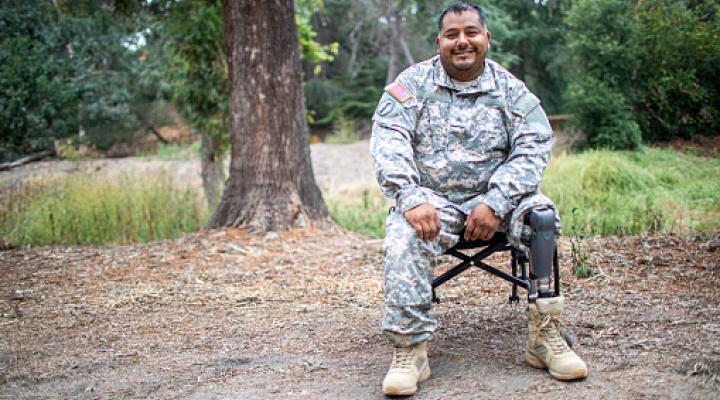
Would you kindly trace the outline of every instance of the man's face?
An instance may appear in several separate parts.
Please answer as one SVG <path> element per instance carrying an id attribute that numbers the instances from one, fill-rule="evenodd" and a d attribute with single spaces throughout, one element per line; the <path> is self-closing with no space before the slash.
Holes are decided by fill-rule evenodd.
<path id="1" fill-rule="evenodd" d="M 485 58 L 490 42 L 490 34 L 483 25 L 478 14 L 473 11 L 465 11 L 461 13 L 448 12 L 443 19 L 441 30 L 436 39 L 436 43 L 442 64 L 446 72 L 453 78 L 460 81 L 469 81 L 478 77 L 483 71 Z"/>

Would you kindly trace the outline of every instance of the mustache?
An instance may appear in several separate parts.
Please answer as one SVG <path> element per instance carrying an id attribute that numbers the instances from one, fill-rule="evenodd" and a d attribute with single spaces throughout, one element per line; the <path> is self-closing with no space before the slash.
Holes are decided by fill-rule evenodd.
<path id="1" fill-rule="evenodd" d="M 476 47 L 471 45 L 467 45 L 467 46 L 458 47 L 453 49 L 451 52 L 451 54 L 457 54 L 462 52 L 473 51 L 477 51 L 477 49 Z"/>

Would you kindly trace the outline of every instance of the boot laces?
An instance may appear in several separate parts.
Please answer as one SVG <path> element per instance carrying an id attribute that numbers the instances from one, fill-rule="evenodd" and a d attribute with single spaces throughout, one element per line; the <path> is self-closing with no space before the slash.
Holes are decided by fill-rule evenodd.
<path id="1" fill-rule="evenodd" d="M 538 329 L 544 334 L 547 342 L 555 353 L 562 353 L 570 350 L 562 334 L 561 328 L 565 328 L 565 326 L 559 318 L 560 317 L 549 314 L 545 315 Z"/>
<path id="2" fill-rule="evenodd" d="M 412 364 L 413 352 L 414 347 L 410 346 L 411 347 L 399 347 L 395 349 L 392 367 L 395 368 L 410 368 Z"/>

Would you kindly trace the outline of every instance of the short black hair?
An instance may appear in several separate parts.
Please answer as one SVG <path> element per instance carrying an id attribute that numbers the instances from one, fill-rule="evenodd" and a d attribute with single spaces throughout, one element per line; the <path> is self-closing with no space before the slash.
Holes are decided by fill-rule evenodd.
<path id="1" fill-rule="evenodd" d="M 465 2 L 456 2 L 451 4 L 444 9 L 440 15 L 438 22 L 438 31 L 442 31 L 442 23 L 444 18 L 448 12 L 453 12 L 457 14 L 467 11 L 475 11 L 478 15 L 483 26 L 486 27 L 485 18 L 485 14 L 482 8 L 476 4 Z"/>

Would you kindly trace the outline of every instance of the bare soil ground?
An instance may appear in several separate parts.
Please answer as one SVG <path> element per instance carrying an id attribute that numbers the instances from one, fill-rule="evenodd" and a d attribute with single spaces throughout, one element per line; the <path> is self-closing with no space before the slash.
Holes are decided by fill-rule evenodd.
<path id="1" fill-rule="evenodd" d="M 202 232 L 179 239 L 142 245 L 93 247 L 49 247 L 0 251 L 0 399 L 377 399 L 392 351 L 378 330 L 382 311 L 382 241 L 346 232 L 299 231 L 261 237 L 230 230 Z M 523 363 L 523 349 L 526 331 L 526 304 L 508 305 L 509 285 L 476 269 L 467 272 L 438 290 L 443 302 L 434 308 L 441 326 L 429 349 L 434 378 L 421 386 L 417 399 L 551 398 L 556 399 L 720 399 L 720 238 L 703 235 L 665 236 L 589 239 L 583 241 L 598 274 L 583 280 L 572 276 L 570 242 L 563 238 L 560 243 L 563 286 L 568 303 L 565 321 L 575 334 L 577 352 L 588 362 L 591 376 L 581 382 L 561 383 Z M 131 159 L 37 163 L 0 174 L 0 198 L 24 182 L 51 174 L 68 175 L 89 170 L 98 174 L 149 173 L 164 167 L 181 183 L 200 188 L 197 161 L 167 162 Z M 316 178 L 323 190 L 372 184 L 366 141 L 351 145 L 312 145 Z M 491 263 L 507 268 L 508 260 L 497 255 Z"/>
<path id="2" fill-rule="evenodd" d="M 103 247 L 51 247 L 0 251 L 0 395 L 1 399 L 136 399 L 140 398 L 183 399 L 381 399 L 380 384 L 390 360 L 390 349 L 378 330 L 382 309 L 381 241 L 346 232 L 298 231 L 262 237 L 229 230 L 203 232 L 174 240 L 143 245 Z M 414 399 L 552 398 L 557 399 L 719 399 L 720 351 L 720 242 L 716 236 L 673 236 L 587 239 L 582 243 L 595 262 L 597 274 L 589 279 L 578 279 L 571 274 L 569 241 L 561 240 L 562 276 L 569 306 L 565 318 L 575 335 L 577 352 L 589 363 L 590 377 L 580 382 L 561 383 L 523 363 L 522 351 L 526 330 L 525 304 L 507 305 L 508 284 L 474 269 L 438 290 L 443 302 L 434 309 L 442 324 L 429 349 L 433 374 Z M 495 256 L 493 264 L 506 265 L 508 260 Z"/>

